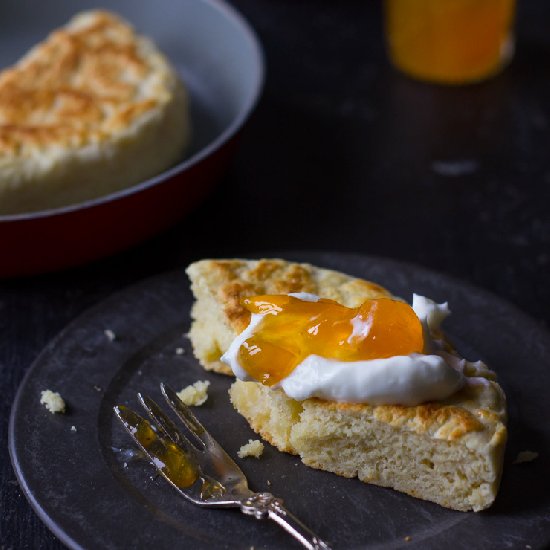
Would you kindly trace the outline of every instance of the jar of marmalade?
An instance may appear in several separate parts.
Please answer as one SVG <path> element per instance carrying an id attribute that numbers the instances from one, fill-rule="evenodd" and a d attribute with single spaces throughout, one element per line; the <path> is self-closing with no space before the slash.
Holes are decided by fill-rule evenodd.
<path id="1" fill-rule="evenodd" d="M 394 66 L 410 76 L 418 79 L 447 84 L 460 84 L 478 81 L 496 74 L 512 57 L 514 49 L 513 23 L 515 12 L 515 0 L 385 0 L 385 29 L 389 55 Z"/>

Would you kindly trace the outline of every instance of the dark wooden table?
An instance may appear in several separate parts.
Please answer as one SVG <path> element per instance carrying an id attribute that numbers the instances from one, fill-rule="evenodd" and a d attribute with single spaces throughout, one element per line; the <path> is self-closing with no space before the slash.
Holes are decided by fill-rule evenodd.
<path id="1" fill-rule="evenodd" d="M 114 291 L 150 275 L 186 265 L 191 260 L 206 256 L 239 255 L 271 250 L 320 249 L 357 252 L 413 262 L 458 277 L 511 301 L 545 325 L 550 322 L 550 4 L 545 0 L 519 2 L 517 52 L 512 64 L 501 76 L 482 84 L 461 88 L 444 88 L 413 82 L 391 70 L 384 55 L 379 2 L 347 1 L 235 0 L 235 4 L 256 28 L 265 47 L 268 75 L 262 101 L 241 142 L 238 155 L 215 193 L 176 228 L 120 256 L 67 272 L 0 282 L 0 428 L 1 440 L 0 549 L 55 549 L 63 547 L 31 510 L 15 481 L 6 446 L 9 409 L 21 378 L 44 345 L 70 320 Z"/>

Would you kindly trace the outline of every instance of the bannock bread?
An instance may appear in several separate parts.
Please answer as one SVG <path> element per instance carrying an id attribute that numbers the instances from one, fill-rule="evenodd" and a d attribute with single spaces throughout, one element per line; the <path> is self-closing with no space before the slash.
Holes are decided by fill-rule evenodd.
<path id="1" fill-rule="evenodd" d="M 106 195 L 156 175 L 180 160 L 191 135 L 186 91 L 169 63 L 150 40 L 136 34 L 130 25 L 115 15 L 102 10 L 79 13 L 64 27 L 57 30 L 30 51 L 15 66 L 0 72 L 0 214 L 12 214 L 55 208 Z"/>
<path id="2" fill-rule="evenodd" d="M 299 402 L 290 398 L 282 391 L 254 382 L 235 381 L 230 390 L 230 398 L 237 411 L 244 416 L 255 431 L 280 450 L 299 455 L 306 465 L 393 489 L 458 510 L 483 510 L 494 501 L 500 481 L 504 449 L 507 435 L 505 397 L 492 372 L 480 363 L 469 363 L 465 372 L 467 382 L 463 389 L 443 401 L 425 403 L 416 406 L 352 404 L 310 399 Z M 236 335 L 248 325 L 250 314 L 238 302 L 243 295 L 309 292 L 355 307 L 366 299 L 390 295 L 388 291 L 373 283 L 305 264 L 290 263 L 280 260 L 204 260 L 189 266 L 188 271 L 196 301 L 192 313 L 193 321 L 190 336 L 196 355 L 206 368 L 220 372 L 228 370 L 218 359 Z"/>

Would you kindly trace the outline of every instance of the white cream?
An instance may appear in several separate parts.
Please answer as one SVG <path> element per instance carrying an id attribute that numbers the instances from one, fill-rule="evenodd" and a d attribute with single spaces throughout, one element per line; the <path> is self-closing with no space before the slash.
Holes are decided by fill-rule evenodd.
<path id="1" fill-rule="evenodd" d="M 463 386 L 465 378 L 462 372 L 465 360 L 441 351 L 432 337 L 432 333 L 450 313 L 447 304 L 438 304 L 422 296 L 413 295 L 413 309 L 423 325 L 427 354 L 415 354 L 363 361 L 343 362 L 314 355 L 308 356 L 285 378 L 278 384 L 289 397 L 299 400 L 315 397 L 333 401 L 377 404 L 399 404 L 411 406 L 427 401 L 445 399 Z M 252 336 L 265 314 L 253 314 L 249 325 L 233 342 L 221 360 L 230 366 L 237 377 L 242 380 L 252 380 L 238 362 L 238 351 L 245 341 Z M 302 293 L 292 294 L 301 300 L 318 301 L 318 296 Z"/>

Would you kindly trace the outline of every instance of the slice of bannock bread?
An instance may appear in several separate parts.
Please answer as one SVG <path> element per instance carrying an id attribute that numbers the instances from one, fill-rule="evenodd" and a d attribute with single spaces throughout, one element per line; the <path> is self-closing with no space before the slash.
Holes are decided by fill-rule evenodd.
<path id="1" fill-rule="evenodd" d="M 469 363 L 465 371 L 467 383 L 463 389 L 444 401 L 427 403 L 415 406 L 352 404 L 310 399 L 298 403 L 279 390 L 274 390 L 255 382 L 235 381 L 230 390 L 231 400 L 237 411 L 245 417 L 253 429 L 280 450 L 299 455 L 306 465 L 387 487 L 458 510 L 482 510 L 494 502 L 501 477 L 503 454 L 507 435 L 504 393 L 494 379 L 494 374 L 483 365 Z M 228 368 L 219 361 L 219 357 L 236 335 L 248 325 L 250 314 L 239 304 L 240 296 L 269 293 L 312 292 L 354 307 L 369 298 L 390 295 L 387 291 L 376 284 L 305 264 L 295 264 L 277 260 L 205 260 L 191 265 L 188 270 L 196 300 L 192 314 L 194 321 L 190 334 L 195 353 L 205 367 L 220 372 L 228 372 Z"/>

